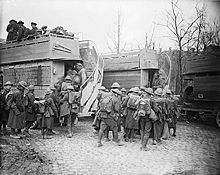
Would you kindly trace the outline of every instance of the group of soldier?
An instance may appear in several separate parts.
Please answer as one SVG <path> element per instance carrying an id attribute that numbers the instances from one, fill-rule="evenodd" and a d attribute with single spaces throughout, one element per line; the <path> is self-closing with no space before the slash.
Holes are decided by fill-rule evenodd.
<path id="1" fill-rule="evenodd" d="M 27 28 L 24 24 L 24 22 L 20 20 L 20 21 L 17 22 L 16 20 L 12 19 L 11 19 L 8 24 L 6 30 L 8 33 L 6 40 L 7 41 L 11 41 L 15 40 L 19 42 L 23 40 L 22 39 L 26 38 L 27 39 L 34 39 L 34 37 L 41 36 L 46 36 L 50 34 L 48 33 L 52 33 L 60 35 L 65 35 L 69 36 L 74 37 L 74 35 L 73 33 L 69 33 L 65 30 L 64 30 L 62 26 L 59 26 L 51 30 L 47 30 L 47 26 L 43 25 L 40 30 L 38 27 L 37 29 L 37 23 L 33 22 L 31 22 L 31 29 Z"/>
<path id="2" fill-rule="evenodd" d="M 68 132 L 67 138 L 72 137 L 72 129 L 74 122 L 77 118 L 77 115 L 79 111 L 80 103 L 80 95 L 81 97 L 80 86 L 85 83 L 86 77 L 86 72 L 81 63 L 77 63 L 75 67 L 77 71 L 73 70 L 69 70 L 66 77 L 62 81 L 58 82 L 51 86 L 45 91 L 44 98 L 36 100 L 34 92 L 35 87 L 32 85 L 28 86 L 26 82 L 22 81 L 18 82 L 16 89 L 12 88 L 13 84 L 9 81 L 6 82 L 3 89 L 0 94 L 0 123 L 1 135 L 7 135 L 7 131 L 6 127 L 11 128 L 10 135 L 13 138 L 31 137 L 30 136 L 29 128 L 38 126 L 42 132 L 43 138 L 52 138 L 50 137 L 56 133 L 53 131 L 54 119 L 56 118 L 63 119 L 65 118 L 67 122 Z"/>
<path id="3" fill-rule="evenodd" d="M 140 134 L 141 142 L 141 150 L 149 150 L 147 146 L 149 138 L 152 137 L 153 139 L 153 144 L 155 145 L 163 141 L 161 139 L 168 139 L 171 135 L 175 137 L 176 135 L 176 128 L 177 118 L 179 114 L 177 106 L 178 98 L 172 95 L 172 92 L 168 89 L 165 93 L 162 88 L 158 88 L 153 92 L 152 88 L 141 87 L 141 88 L 136 87 L 132 88 L 127 92 L 125 88 L 120 89 L 120 85 L 116 82 L 112 84 L 110 91 L 103 86 L 101 86 L 99 90 L 99 94 L 97 98 L 98 102 L 98 109 L 95 117 L 93 123 L 94 128 L 98 134 L 98 147 L 103 146 L 101 141 L 104 134 L 106 141 L 110 141 L 109 136 L 109 131 L 112 131 L 113 135 L 113 139 L 119 146 L 123 145 L 118 136 L 118 132 L 123 131 L 123 138 L 125 142 L 133 142 L 136 134 Z"/>

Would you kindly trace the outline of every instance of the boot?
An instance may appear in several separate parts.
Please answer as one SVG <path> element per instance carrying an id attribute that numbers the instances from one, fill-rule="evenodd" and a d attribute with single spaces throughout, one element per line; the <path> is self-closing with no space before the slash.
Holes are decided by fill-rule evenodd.
<path id="1" fill-rule="evenodd" d="M 140 130 L 141 140 L 141 144 L 143 144 L 144 134 L 142 130 Z"/>
<path id="2" fill-rule="evenodd" d="M 67 127 L 68 133 L 67 138 L 72 138 L 72 117 L 73 116 L 69 115 L 67 121 Z"/>
<path id="3" fill-rule="evenodd" d="M 21 137 L 16 134 L 15 129 L 11 128 L 11 132 L 10 137 L 11 137 L 15 139 L 20 139 Z"/>
<path id="4" fill-rule="evenodd" d="M 29 137 L 32 136 L 28 133 L 28 129 L 26 127 L 23 132 L 23 135 L 27 136 L 25 137 Z"/>
<path id="5" fill-rule="evenodd" d="M 149 137 L 144 137 L 143 135 L 143 141 L 140 149 L 143 151 L 149 151 L 149 148 L 147 148 L 148 138 Z"/>
<path id="6" fill-rule="evenodd" d="M 103 133 L 102 131 L 99 131 L 98 136 L 98 142 L 97 147 L 100 147 L 104 145 L 101 143 L 101 141 Z"/>

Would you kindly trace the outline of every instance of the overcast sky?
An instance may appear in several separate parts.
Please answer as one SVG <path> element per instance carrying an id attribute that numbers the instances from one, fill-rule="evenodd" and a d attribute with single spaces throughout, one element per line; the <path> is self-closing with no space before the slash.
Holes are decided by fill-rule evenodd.
<path id="1" fill-rule="evenodd" d="M 144 46 L 145 36 L 147 32 L 151 36 L 154 26 L 154 22 L 158 23 L 162 23 L 166 21 L 165 14 L 165 10 L 170 10 L 170 0 L 0 0 L 1 15 L 0 22 L 0 38 L 6 38 L 7 34 L 6 27 L 10 19 L 23 20 L 25 26 L 30 28 L 30 24 L 32 21 L 37 23 L 38 29 L 43 25 L 47 25 L 50 30 L 58 26 L 62 26 L 70 32 L 72 32 L 81 39 L 88 39 L 94 41 L 98 49 L 98 51 L 104 53 L 109 52 L 107 45 L 107 41 L 110 41 L 110 37 L 112 35 L 117 22 L 117 12 L 120 10 L 123 21 L 122 28 L 122 44 L 126 43 L 126 49 L 137 49 L 138 45 L 142 47 Z M 205 2 L 207 5 L 208 17 L 211 18 L 219 17 L 220 2 L 216 0 L 179 0 L 179 6 L 182 10 L 186 19 L 195 14 L 195 4 L 199 2 Z M 170 47 L 175 47 L 174 43 L 166 37 L 163 37 L 170 35 L 166 28 L 156 25 L 154 35 L 154 39 L 156 43 L 156 48 L 161 47 L 164 49 L 168 49 Z"/>

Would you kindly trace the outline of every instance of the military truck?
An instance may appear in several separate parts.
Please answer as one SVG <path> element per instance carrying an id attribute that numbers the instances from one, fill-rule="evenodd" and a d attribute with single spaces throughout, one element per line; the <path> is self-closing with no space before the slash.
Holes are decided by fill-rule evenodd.
<path id="1" fill-rule="evenodd" d="M 214 46 L 210 46 L 203 52 L 199 54 L 193 54 L 187 58 L 186 65 L 186 72 L 184 75 L 184 79 L 186 86 L 184 89 L 183 101 L 183 105 L 181 109 L 184 115 L 190 120 L 201 118 L 202 119 L 215 118 L 217 124 L 220 128 L 220 47 Z"/>
<path id="2" fill-rule="evenodd" d="M 64 35 L 50 34 L 46 36 L 37 36 L 32 39 L 24 39 L 20 42 L 14 41 L 4 42 L 0 43 L 0 69 L 3 73 L 3 82 L 10 81 L 15 85 L 22 80 L 35 86 L 35 93 L 37 98 L 43 97 L 46 89 L 51 85 L 57 82 L 63 77 L 65 77 L 68 70 L 74 67 L 75 64 L 79 62 L 83 64 L 87 72 L 87 79 L 81 87 L 82 94 L 81 99 L 81 116 L 88 115 L 90 114 L 92 104 L 95 100 L 98 93 L 98 88 L 101 86 L 103 77 L 103 67 L 104 65 L 102 57 L 98 56 L 93 42 L 89 40 L 80 41 L 76 38 Z"/>

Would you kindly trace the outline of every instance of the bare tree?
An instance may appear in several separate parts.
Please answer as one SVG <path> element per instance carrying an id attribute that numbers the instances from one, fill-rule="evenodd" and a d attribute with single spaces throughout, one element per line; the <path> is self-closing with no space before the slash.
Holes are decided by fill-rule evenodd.
<path id="1" fill-rule="evenodd" d="M 117 23 L 115 24 L 114 29 L 112 34 L 108 34 L 109 41 L 108 39 L 107 44 L 108 48 L 112 53 L 116 53 L 118 54 L 122 51 L 123 51 L 126 45 L 126 43 L 122 44 L 122 29 L 123 21 L 122 16 L 120 11 L 118 11 L 117 18 Z"/>
<path id="2" fill-rule="evenodd" d="M 192 42 L 195 36 L 195 32 L 199 29 L 196 26 L 196 22 L 200 19 L 202 15 L 197 16 L 190 20 L 190 22 L 188 22 L 183 18 L 183 14 L 181 10 L 178 6 L 178 0 L 175 1 L 173 0 L 171 2 L 171 10 L 166 12 L 167 21 L 166 24 L 158 24 L 165 27 L 171 32 L 173 36 L 169 38 L 174 41 L 175 41 L 178 46 L 178 58 L 177 62 L 178 66 L 178 76 L 179 80 L 176 85 L 178 87 L 179 91 L 178 94 L 179 92 L 182 96 L 183 85 L 182 68 L 182 61 L 183 55 L 182 53 L 184 49 L 185 48 Z"/>

